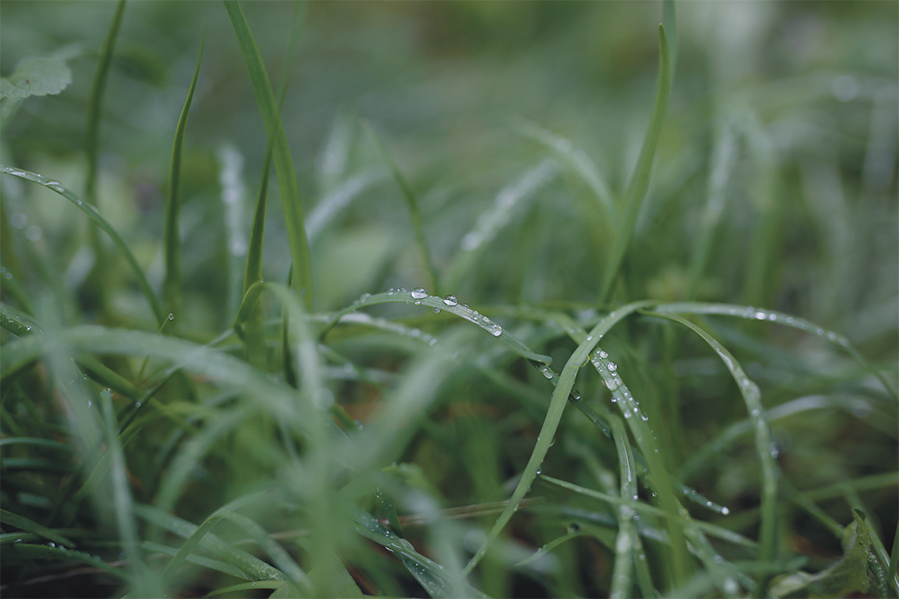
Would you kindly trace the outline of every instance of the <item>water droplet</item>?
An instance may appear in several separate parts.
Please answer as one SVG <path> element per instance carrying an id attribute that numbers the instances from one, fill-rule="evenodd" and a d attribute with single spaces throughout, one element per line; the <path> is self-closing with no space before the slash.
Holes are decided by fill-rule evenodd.
<path id="1" fill-rule="evenodd" d="M 604 383 L 607 388 L 611 391 L 616 390 L 619 386 L 618 380 L 614 378 L 610 378 L 608 379 L 604 379 Z"/>
<path id="2" fill-rule="evenodd" d="M 544 367 L 540 369 L 540 371 L 547 379 L 552 379 L 553 375 L 552 371 L 547 367 Z"/>
<path id="3" fill-rule="evenodd" d="M 608 354 L 605 351 L 601 350 L 600 349 L 599 356 L 601 359 L 605 359 L 608 358 Z"/>
<path id="4" fill-rule="evenodd" d="M 756 319 L 760 320 L 764 320 L 767 318 L 767 314 L 763 311 L 756 311 L 753 315 Z"/>
<path id="5" fill-rule="evenodd" d="M 421 303 L 421 301 L 420 300 L 416 300 L 414 303 L 414 305 L 420 305 Z"/>
<path id="6" fill-rule="evenodd" d="M 486 327 L 487 331 L 493 336 L 498 337 L 502 335 L 503 330 L 501 326 L 495 323 L 492 323 Z"/>
<path id="7" fill-rule="evenodd" d="M 53 542 L 49 542 L 48 545 L 49 547 L 54 548 L 56 547 L 56 544 Z"/>
<path id="8" fill-rule="evenodd" d="M 729 508 L 725 507 L 723 507 L 721 511 L 722 514 L 725 515 L 729 515 L 730 511 Z"/>
<path id="9" fill-rule="evenodd" d="M 449 295 L 442 301 L 448 306 L 455 306 L 458 304 L 457 300 L 455 296 Z"/>
<path id="10" fill-rule="evenodd" d="M 614 362 L 610 362 L 608 365 L 608 369 L 610 372 L 614 372 L 616 371 L 618 367 L 617 366 Z"/>
<path id="11" fill-rule="evenodd" d="M 441 310 L 439 308 L 435 307 L 434 306 L 433 311 L 436 314 L 440 314 Z"/>
<path id="12" fill-rule="evenodd" d="M 645 422 L 647 422 L 649 419 L 648 415 L 644 414 L 642 416 L 641 414 L 641 419 Z"/>
<path id="13" fill-rule="evenodd" d="M 588 335 L 585 340 L 588 342 L 592 341 L 593 337 L 589 335 Z"/>
<path id="14" fill-rule="evenodd" d="M 392 288 L 387 291 L 387 295 L 390 296 L 394 295 L 395 291 Z"/>
<path id="15" fill-rule="evenodd" d="M 134 403 L 136 408 L 140 408 L 142 404 L 142 402 L 138 401 Z"/>
<path id="16" fill-rule="evenodd" d="M 424 288 L 418 288 L 414 289 L 411 293 L 412 298 L 417 299 L 423 299 L 429 296 L 428 295 Z"/>
<path id="17" fill-rule="evenodd" d="M 167 318 L 168 318 L 169 321 L 173 321 L 174 319 L 174 315 L 173 313 L 169 313 Z"/>

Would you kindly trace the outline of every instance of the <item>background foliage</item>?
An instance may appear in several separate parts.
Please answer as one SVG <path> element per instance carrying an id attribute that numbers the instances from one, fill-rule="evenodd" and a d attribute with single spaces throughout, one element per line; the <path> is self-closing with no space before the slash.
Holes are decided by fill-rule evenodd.
<path id="1" fill-rule="evenodd" d="M 89 218 L 53 189 L 4 170 L 2 189 L 2 589 L 7 596 L 198 596 L 219 591 L 235 596 L 297 595 L 518 596 L 746 595 L 766 593 L 771 574 L 824 571 L 843 554 L 840 536 L 861 508 L 873 539 L 870 597 L 897 594 L 897 296 L 897 4 L 889 2 L 686 3 L 678 4 L 673 83 L 648 191 L 629 225 L 624 202 L 653 108 L 659 69 L 660 2 L 503 2 L 242 4 L 271 83 L 287 137 L 268 166 L 266 122 L 228 11 L 218 2 L 135 2 L 126 4 L 119 33 L 108 38 L 116 3 L 2 2 L 0 72 L 14 84 L 32 86 L 25 58 L 56 58 L 53 85 L 3 95 L 0 163 L 58 181 L 75 201 L 90 201 L 129 248 L 163 309 L 160 324 L 125 256 Z M 542 475 L 478 566 L 465 570 L 531 460 Z M 603 288 L 616 241 L 630 238 L 611 292 Z M 262 182 L 271 179 L 263 228 L 251 226 Z M 115 39 L 104 90 L 97 84 L 106 39 Z M 311 266 L 283 283 L 306 242 Z M 202 41 L 206 39 L 191 104 L 183 112 Z M 693 315 L 687 320 L 714 343 L 662 315 Z M 593 327 L 609 328 L 598 347 L 584 336 Z M 766 414 L 752 414 L 752 379 Z M 633 398 L 646 419 L 623 419 Z M 559 432 L 540 437 L 557 409 Z M 668 472 L 690 488 L 665 490 Z"/>

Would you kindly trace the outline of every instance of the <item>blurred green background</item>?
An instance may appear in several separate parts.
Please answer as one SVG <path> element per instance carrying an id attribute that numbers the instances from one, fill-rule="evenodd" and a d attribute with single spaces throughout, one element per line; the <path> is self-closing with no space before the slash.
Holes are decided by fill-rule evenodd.
<path id="1" fill-rule="evenodd" d="M 316 312 L 338 311 L 365 293 L 423 286 L 427 279 L 405 202 L 361 122 L 371 124 L 419 197 L 426 237 L 445 289 L 473 307 L 494 306 L 503 327 L 514 321 L 502 306 L 562 308 L 576 314 L 594 307 L 616 227 L 599 209 L 604 197 L 614 204 L 624 193 L 648 123 L 658 71 L 659 2 L 310 2 L 282 113 L 304 199 L 313 260 Z M 895 382 L 899 347 L 899 218 L 897 208 L 899 5 L 895 2 L 678 2 L 678 63 L 652 181 L 614 299 L 615 303 L 644 299 L 729 302 L 786 311 L 844 335 Z M 266 144 L 263 124 L 233 31 L 220 2 L 129 2 L 107 88 L 101 132 L 100 210 L 126 239 L 156 286 L 161 285 L 163 209 L 174 130 L 193 71 L 204 23 L 208 38 L 186 137 L 182 223 L 184 284 L 189 337 L 205 342 L 230 326 L 239 302 L 245 247 Z M 794 486 L 806 489 L 898 468 L 895 423 L 872 408 L 880 387 L 818 338 L 766 323 L 727 323 L 713 327 L 718 338 L 739 356 L 770 409 L 798 397 L 835 396 L 848 407 L 778 420 L 773 433 L 782 454 L 779 463 Z M 85 111 L 99 49 L 116 6 L 110 2 L 4 0 L 0 9 L 0 73 L 7 77 L 23 57 L 64 56 L 73 73 L 72 85 L 59 95 L 28 98 L 3 130 L 0 162 L 55 178 L 79 194 L 83 188 Z M 4 260 L 36 296 L 56 286 L 67 325 L 97 320 L 96 308 L 83 290 L 90 269 L 86 220 L 46 189 L 2 177 L 4 206 L 11 228 Z M 681 338 L 672 365 L 686 439 L 675 439 L 670 462 L 685 460 L 742 412 L 731 380 L 699 341 Z M 434 419 L 468 442 L 461 460 L 494 451 L 502 468 L 486 486 L 519 472 L 542 414 L 493 426 L 490 418 L 459 419 L 451 406 Z M 758 463 L 748 441 L 686 481 L 736 511 L 758 505 Z M 653 379 L 667 337 L 642 320 L 608 342 L 636 378 L 635 393 L 664 396 L 670 381 Z M 450 506 L 476 501 L 455 457 L 423 433 L 407 453 Z M 284 56 L 294 5 L 282 1 L 242 3 L 274 84 Z M 284 282 L 291 260 L 276 185 L 272 185 L 265 240 L 265 277 Z M 121 262 L 112 300 L 120 324 L 155 331 L 152 316 Z M 865 498 L 888 543 L 896 525 L 895 490 L 877 490 Z M 502 393 L 468 380 L 454 380 L 447 395 L 476 405 Z M 359 383 L 336 388 L 338 403 L 354 403 L 362 420 L 376 392 Z M 393 374 L 405 358 L 381 356 L 361 343 L 347 352 Z M 505 200 L 514 205 L 477 249 L 465 245 Z M 557 469 L 585 470 L 573 441 L 549 454 Z M 803 519 L 793 525 L 832 553 L 840 547 Z M 571 346 L 560 341 L 539 349 L 564 364 Z M 372 314 L 409 316 L 409 310 L 385 308 Z M 189 506 L 197 518 L 220 505 Z M 412 323 L 436 328 L 430 314 Z M 242 483 L 257 474 L 250 459 Z M 553 536 L 538 529 L 534 545 Z"/>

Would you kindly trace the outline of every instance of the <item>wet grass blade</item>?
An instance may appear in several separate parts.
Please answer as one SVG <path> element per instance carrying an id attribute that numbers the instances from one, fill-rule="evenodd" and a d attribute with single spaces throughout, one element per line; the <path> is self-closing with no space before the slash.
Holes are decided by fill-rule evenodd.
<path id="1" fill-rule="evenodd" d="M 195 69 L 184 105 L 177 124 L 171 159 L 169 183 L 169 191 L 165 207 L 164 245 L 165 269 L 163 284 L 163 299 L 166 311 L 174 317 L 173 326 L 167 330 L 174 331 L 175 325 L 183 318 L 182 307 L 181 255 L 179 227 L 179 218 L 181 206 L 181 169 L 184 140 L 188 118 L 199 74 L 205 43 L 205 29 L 204 27 Z"/>
<path id="2" fill-rule="evenodd" d="M 99 213 L 94 206 L 80 199 L 58 182 L 29 171 L 0 165 L 0 173 L 11 175 L 39 184 L 63 196 L 81 210 L 104 231 L 108 234 L 133 272 L 154 314 L 158 325 L 162 326 L 166 319 L 151 287 L 143 271 L 132 253 L 122 238 L 108 222 Z"/>
<path id="3" fill-rule="evenodd" d="M 222 0 L 246 62 L 252 84 L 268 137 L 274 139 L 273 157 L 288 234 L 290 247 L 295 270 L 294 283 L 300 294 L 307 309 L 312 309 L 313 297 L 310 251 L 306 235 L 302 200 L 289 146 L 269 79 L 259 51 L 239 3 L 235 0 Z"/>
<path id="4" fill-rule="evenodd" d="M 868 362 L 852 344 L 843 336 L 819 326 L 812 322 L 805 319 L 778 311 L 756 308 L 751 306 L 715 303 L 690 302 L 662 304 L 653 310 L 658 313 L 708 315 L 719 315 L 736 317 L 753 320 L 766 321 L 794 328 L 816 336 L 840 347 L 862 366 L 878 378 L 887 392 L 895 401 L 899 404 L 899 394 L 883 373 Z"/>
<path id="5" fill-rule="evenodd" d="M 598 303 L 602 304 L 609 301 L 625 254 L 630 242 L 641 206 L 649 186 L 655 153 L 663 125 L 670 91 L 671 69 L 668 41 L 664 25 L 659 25 L 660 63 L 658 85 L 652 117 L 624 200 L 624 209 L 621 219 L 616 228 L 618 235 L 605 267 L 598 297 Z"/>
<path id="6" fill-rule="evenodd" d="M 384 143 L 368 122 L 363 120 L 362 125 L 383 159 L 389 167 L 392 174 L 404 197 L 409 212 L 422 260 L 430 280 L 429 284 L 438 295 L 440 291 L 439 276 L 430 254 L 427 241 L 422 224 L 417 196 L 400 170 L 398 165 Z"/>
<path id="7" fill-rule="evenodd" d="M 667 318 L 685 326 L 701 337 L 720 357 L 736 382 L 744 399 L 755 433 L 756 450 L 762 469 L 762 513 L 759 560 L 763 562 L 773 562 L 777 557 L 777 522 L 778 468 L 771 451 L 771 435 L 758 386 L 750 380 L 734 357 L 714 338 L 697 326 L 678 315 L 657 311 L 648 313 Z M 753 592 L 754 596 L 763 597 L 767 591 L 770 576 L 763 576 L 758 582 Z"/>
<path id="8" fill-rule="evenodd" d="M 633 509 L 625 505 L 620 505 L 618 511 L 619 530 L 616 545 L 615 562 L 613 568 L 610 597 L 617 598 L 631 597 L 632 575 L 639 539 L 636 528 Z M 620 418 L 615 415 L 609 419 L 613 434 L 619 463 L 620 496 L 626 498 L 637 498 L 637 477 L 636 468 L 625 428 Z"/>
<path id="9" fill-rule="evenodd" d="M 85 127 L 85 151 L 87 163 L 85 186 L 85 200 L 93 207 L 98 207 L 97 185 L 98 177 L 99 133 L 103 108 L 103 101 L 114 51 L 124 14 L 125 0 L 119 0 L 114 15 L 101 50 L 93 80 L 87 108 L 87 119 Z M 106 274 L 108 266 L 105 262 L 103 247 L 96 227 L 90 226 L 89 231 L 91 248 L 94 252 L 95 260 L 91 275 L 98 287 L 98 295 L 103 310 L 107 285 Z"/>
<path id="10" fill-rule="evenodd" d="M 3 509 L 0 509 L 0 523 L 6 526 L 11 526 L 34 534 L 65 547 L 72 548 L 77 547 L 74 542 L 62 535 L 34 521 Z"/>

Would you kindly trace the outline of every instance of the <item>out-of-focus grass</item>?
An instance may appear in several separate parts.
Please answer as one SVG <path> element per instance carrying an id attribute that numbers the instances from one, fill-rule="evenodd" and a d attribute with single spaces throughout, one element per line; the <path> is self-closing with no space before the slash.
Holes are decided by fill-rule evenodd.
<path id="1" fill-rule="evenodd" d="M 0 72 L 8 77 L 22 57 L 55 56 L 71 68 L 72 82 L 60 94 L 1 100 L 0 495 L 3 596 L 519 596 L 759 596 L 772 592 L 897 595 L 897 297 L 897 9 L 891 3 L 684 3 L 664 19 L 675 73 L 665 109 L 657 32 L 662 3 L 308 3 L 126 3 L 119 28 L 114 3 L 2 3 Z M 204 25 L 208 31 L 195 89 L 192 83 Z"/>

